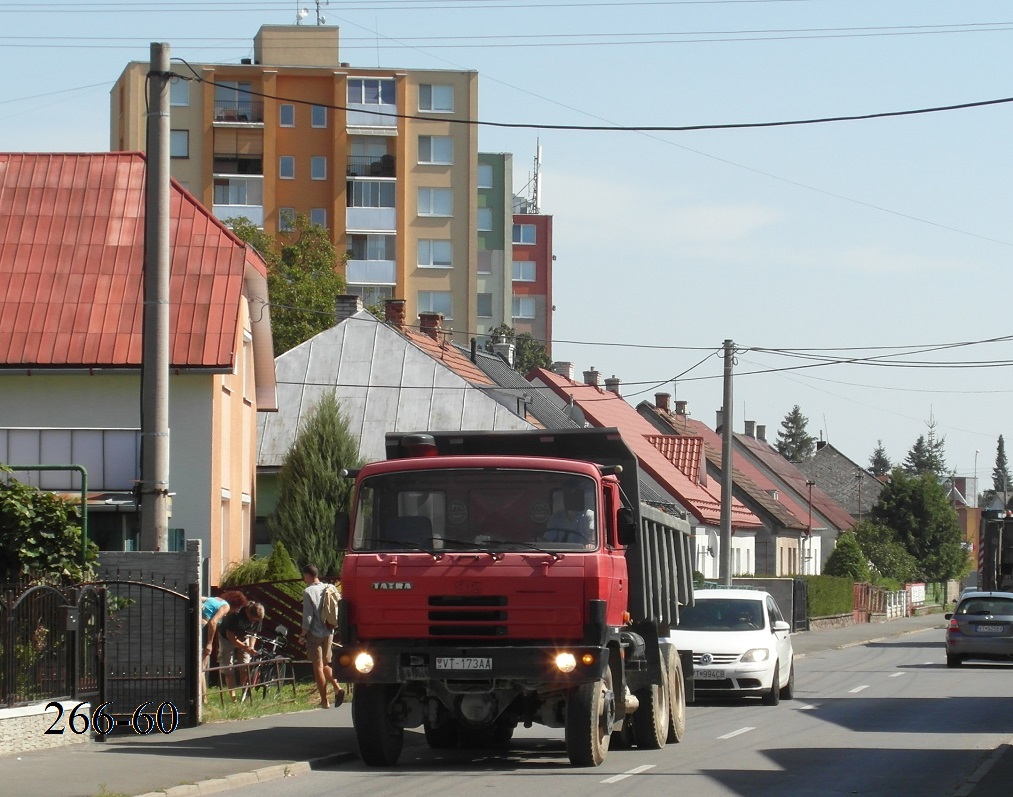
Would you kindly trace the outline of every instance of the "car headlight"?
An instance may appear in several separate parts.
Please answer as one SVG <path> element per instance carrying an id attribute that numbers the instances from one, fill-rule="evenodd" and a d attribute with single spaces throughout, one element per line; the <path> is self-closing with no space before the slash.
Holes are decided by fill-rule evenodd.
<path id="1" fill-rule="evenodd" d="M 769 651 L 765 648 L 755 648 L 747 651 L 741 656 L 741 661 L 746 662 L 759 662 L 767 660 L 769 656 Z"/>

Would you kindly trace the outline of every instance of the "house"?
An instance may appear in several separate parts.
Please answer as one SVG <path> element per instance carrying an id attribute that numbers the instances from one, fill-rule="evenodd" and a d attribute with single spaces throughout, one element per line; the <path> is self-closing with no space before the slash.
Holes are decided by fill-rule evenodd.
<path id="1" fill-rule="evenodd" d="M 265 549 L 269 544 L 266 519 L 277 502 L 277 475 L 303 423 L 324 391 L 334 393 L 347 420 L 351 434 L 359 440 L 359 455 L 366 461 L 385 459 L 385 433 L 397 431 L 515 430 L 532 428 L 532 424 L 497 397 L 494 383 L 456 347 L 445 339 L 440 314 L 422 314 L 418 328 L 406 326 L 403 300 L 386 301 L 386 323 L 364 310 L 358 296 L 339 297 L 335 325 L 276 358 L 278 386 L 278 413 L 261 414 L 258 420 L 257 470 L 262 500 L 258 503 L 257 544 Z"/>
<path id="2" fill-rule="evenodd" d="M 133 490 L 140 477 L 140 428 L 146 159 L 139 153 L 71 154 L 0 154 L 0 417 L 0 464 L 84 465 L 89 487 L 89 536 L 105 549 L 130 551 L 138 546 L 140 522 Z M 211 585 L 216 583 L 226 564 L 249 556 L 255 495 L 254 444 L 257 411 L 277 408 L 265 264 L 257 253 L 237 238 L 175 181 L 170 194 L 171 277 L 170 282 L 170 549 L 183 550 L 185 539 L 200 538 Z M 77 473 L 70 471 L 25 472 L 17 477 L 45 489 L 68 492 L 82 489 Z"/>
<path id="3" fill-rule="evenodd" d="M 817 484 L 821 490 L 830 496 L 849 512 L 855 519 L 861 521 L 869 512 L 872 506 L 876 503 L 883 488 L 883 483 L 866 469 L 849 458 L 827 441 L 819 440 L 812 456 L 797 464 L 798 469 Z"/>
<path id="4" fill-rule="evenodd" d="M 600 373 L 593 368 L 584 372 L 584 383 L 574 381 L 571 363 L 556 363 L 559 372 L 538 368 L 528 376 L 532 384 L 543 389 L 562 407 L 576 406 L 590 426 L 617 428 L 638 459 L 642 476 L 656 492 L 669 497 L 687 516 L 694 529 L 695 561 L 706 566 L 702 571 L 706 577 L 715 577 L 720 559 L 721 484 L 707 475 L 703 443 L 700 438 L 662 434 L 621 397 L 621 381 L 614 377 L 605 380 L 603 388 Z M 730 560 L 733 574 L 753 573 L 755 568 L 755 537 L 762 524 L 755 514 L 733 496 L 731 522 L 733 534 Z"/>

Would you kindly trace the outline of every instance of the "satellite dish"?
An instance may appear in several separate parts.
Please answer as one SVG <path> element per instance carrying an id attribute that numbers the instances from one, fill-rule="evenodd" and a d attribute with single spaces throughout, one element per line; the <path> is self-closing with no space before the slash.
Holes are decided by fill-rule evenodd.
<path id="1" fill-rule="evenodd" d="M 302 8 L 297 11 L 297 25 L 308 16 L 309 12 L 307 8 Z"/>

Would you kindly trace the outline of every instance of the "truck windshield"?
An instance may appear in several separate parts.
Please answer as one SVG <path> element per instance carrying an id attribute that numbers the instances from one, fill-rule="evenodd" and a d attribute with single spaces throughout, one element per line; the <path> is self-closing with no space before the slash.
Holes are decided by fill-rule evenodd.
<path id="1" fill-rule="evenodd" d="M 593 551 L 598 545 L 598 494 L 595 481 L 587 476 L 555 471 L 478 468 L 418 470 L 370 476 L 360 482 L 355 509 L 352 549 L 363 551 L 478 551 L 493 552 L 534 550 L 557 551 Z"/>

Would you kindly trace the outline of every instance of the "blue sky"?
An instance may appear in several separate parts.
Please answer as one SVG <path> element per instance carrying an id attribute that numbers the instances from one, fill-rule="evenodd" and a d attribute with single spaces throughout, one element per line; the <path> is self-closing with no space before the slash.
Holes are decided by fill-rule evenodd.
<path id="1" fill-rule="evenodd" d="M 1013 159 L 1007 152 L 1013 103 L 983 107 L 880 119 L 782 127 L 650 133 L 481 128 L 480 150 L 514 153 L 516 189 L 527 181 L 538 140 L 543 150 L 543 211 L 555 216 L 554 357 L 620 377 L 633 403 L 663 390 L 688 401 L 691 413 L 711 425 L 722 396 L 718 350 L 725 338 L 736 342 L 735 427 L 750 419 L 767 425 L 769 439 L 795 403 L 809 419 L 809 427 L 863 465 L 880 438 L 893 461 L 900 461 L 933 416 L 951 468 L 989 480 L 998 435 L 1013 433 L 1008 417 L 1013 384 L 1010 367 L 927 367 L 913 363 L 1013 361 L 1011 341 L 910 353 L 906 352 L 1011 335 L 1005 299 L 1013 242 L 1010 220 Z M 329 3 L 320 10 L 342 33 L 341 59 L 362 66 L 471 69 L 479 71 L 479 115 L 487 121 L 539 124 L 645 126 L 722 125 L 883 113 L 1007 98 L 1013 11 L 1005 2 L 906 0 L 700 0 L 696 2 L 597 2 L 506 0 L 362 0 Z M 235 62 L 252 54 L 252 39 L 261 24 L 292 24 L 301 6 L 315 19 L 315 2 L 276 0 L 25 2 L 0 5 L 0 151 L 102 151 L 108 149 L 109 89 L 129 60 L 147 60 L 150 41 L 168 41 L 173 55 L 194 61 Z M 835 360 L 892 355 L 878 364 L 832 364 L 795 371 L 772 371 L 807 361 L 759 349 L 812 350 Z"/>

